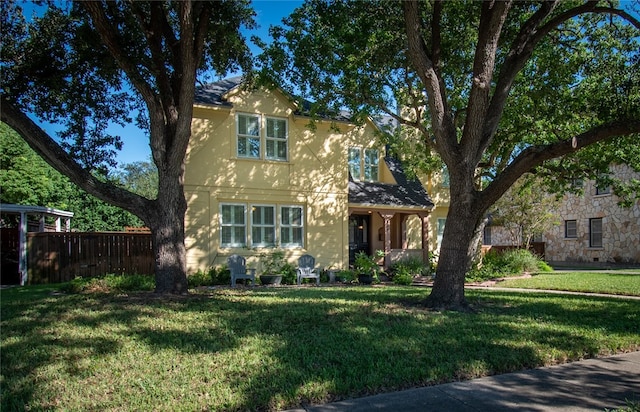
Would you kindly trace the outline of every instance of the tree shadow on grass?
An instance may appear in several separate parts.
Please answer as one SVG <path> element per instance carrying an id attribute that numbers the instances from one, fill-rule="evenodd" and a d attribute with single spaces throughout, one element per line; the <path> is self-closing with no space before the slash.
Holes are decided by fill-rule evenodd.
<path id="1" fill-rule="evenodd" d="M 121 296 L 47 296 L 2 306 L 2 340 L 3 410 L 14 410 L 21 405 L 29 405 L 34 393 L 47 384 L 35 381 L 34 370 L 58 362 L 71 374 L 84 374 L 82 356 L 111 356 L 121 351 L 122 339 L 130 339 L 147 347 L 150 353 L 168 353 L 170 357 L 203 362 L 192 379 L 195 388 L 175 388 L 170 384 L 167 390 L 217 390 L 202 373 L 213 374 L 230 388 L 232 398 L 209 403 L 206 397 L 191 404 L 195 408 L 235 410 L 273 410 L 514 371 L 598 354 L 604 344 L 588 330 L 603 327 L 607 334 L 627 335 L 639 333 L 640 305 L 599 298 L 565 297 L 511 293 L 473 292 L 470 299 L 477 309 L 477 314 L 428 311 L 421 304 L 429 291 L 415 288 L 267 288 L 251 290 L 220 290 L 206 295 L 158 299 L 152 294 Z M 90 339 L 83 335 L 61 341 L 46 335 L 54 325 L 76 325 L 85 330 L 113 330 L 113 338 Z M 167 393 L 168 404 L 177 394 Z M 19 361 L 4 362 L 18 355 Z M 220 370 L 206 370 L 216 364 Z M 153 376 L 154 369 L 142 372 Z M 608 317 L 617 322 L 603 322 Z"/>

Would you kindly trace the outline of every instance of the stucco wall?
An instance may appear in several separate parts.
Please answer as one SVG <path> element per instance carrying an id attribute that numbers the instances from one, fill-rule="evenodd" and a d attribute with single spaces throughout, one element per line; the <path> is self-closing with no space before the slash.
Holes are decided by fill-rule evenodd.
<path id="1" fill-rule="evenodd" d="M 281 205 L 302 205 L 304 209 L 304 247 L 285 250 L 292 264 L 305 252 L 315 256 L 318 264 L 327 267 L 344 267 L 348 259 L 348 182 L 347 151 L 350 146 L 372 147 L 376 143 L 373 124 L 358 127 L 345 123 L 338 123 L 339 131 L 332 129 L 330 122 L 320 122 L 312 133 L 307 126 L 310 119 L 293 115 L 295 107 L 279 92 L 248 92 L 237 91 L 229 98 L 232 108 L 196 106 L 192 125 L 193 137 L 186 157 L 185 187 L 188 203 L 186 225 L 188 270 L 192 272 L 225 263 L 228 255 L 235 253 L 246 255 L 250 264 L 255 264 L 261 249 L 225 248 L 220 246 L 220 203 L 242 203 L 248 206 L 264 204 L 275 205 L 277 211 Z M 288 119 L 288 161 L 238 158 L 236 154 L 236 113 L 245 113 L 284 118 Z M 380 174 L 383 180 L 392 176 L 380 158 Z"/>

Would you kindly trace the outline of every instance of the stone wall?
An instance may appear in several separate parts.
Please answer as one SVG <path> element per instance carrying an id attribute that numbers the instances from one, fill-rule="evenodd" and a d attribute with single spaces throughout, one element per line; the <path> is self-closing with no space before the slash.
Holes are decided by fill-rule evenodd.
<path id="1" fill-rule="evenodd" d="M 618 198 L 614 193 L 596 195 L 596 188 L 594 182 L 590 181 L 584 183 L 584 195 L 578 195 L 566 194 L 556 212 L 560 223 L 544 235 L 543 239 L 546 243 L 546 260 L 550 262 L 596 262 L 619 263 L 640 263 L 640 201 L 636 201 L 632 207 L 626 208 L 618 206 Z M 594 218 L 602 218 L 602 247 L 590 247 L 590 221 Z M 618 176 L 625 180 L 633 178 L 640 179 L 640 173 L 633 172 L 628 166 L 620 165 L 612 168 Z M 565 238 L 565 224 L 566 220 L 576 220 L 576 238 Z"/>

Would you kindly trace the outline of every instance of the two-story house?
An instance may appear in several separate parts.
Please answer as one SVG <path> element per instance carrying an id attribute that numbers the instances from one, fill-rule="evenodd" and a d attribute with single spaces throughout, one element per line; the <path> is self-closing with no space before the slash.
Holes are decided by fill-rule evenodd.
<path id="1" fill-rule="evenodd" d="M 558 208 L 555 212 L 559 222 L 553 229 L 543 234 L 546 260 L 555 264 L 571 262 L 596 263 L 625 263 L 640 264 L 640 200 L 636 200 L 632 207 L 621 207 L 618 203 L 619 199 L 609 187 L 599 188 L 593 180 L 583 183 L 583 195 L 565 194 Z M 612 165 L 611 170 L 614 175 L 625 181 L 635 178 L 640 180 L 640 174 L 626 165 Z"/>
<path id="2" fill-rule="evenodd" d="M 293 264 L 301 254 L 310 253 L 324 267 L 347 268 L 357 250 L 372 254 L 377 250 L 386 251 L 385 264 L 411 254 L 426 258 L 429 249 L 430 233 L 429 217 L 434 205 L 419 180 L 408 179 L 399 161 L 387 155 L 376 139 L 377 124 L 371 120 L 358 127 L 344 115 L 318 121 L 313 129 L 309 127 L 310 119 L 295 102 L 279 90 L 247 90 L 241 87 L 241 77 L 234 77 L 197 89 L 192 126 L 192 137 L 186 159 L 185 188 L 188 204 L 186 223 L 188 271 L 224 264 L 229 255 L 237 253 L 247 256 L 249 264 L 255 265 L 259 253 L 279 248 L 284 249 Z"/>

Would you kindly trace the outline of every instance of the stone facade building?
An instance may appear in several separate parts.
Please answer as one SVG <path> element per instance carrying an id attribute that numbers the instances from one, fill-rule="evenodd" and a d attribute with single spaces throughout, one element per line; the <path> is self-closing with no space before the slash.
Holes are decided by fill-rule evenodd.
<path id="1" fill-rule="evenodd" d="M 640 264 L 640 200 L 636 201 L 632 207 L 622 207 L 618 205 L 619 198 L 608 188 L 598 188 L 593 181 L 584 182 L 584 191 L 583 195 L 566 194 L 556 212 L 559 224 L 544 234 L 543 239 L 546 244 L 546 261 L 553 263 L 566 262 L 615 263 Z M 640 174 L 625 165 L 612 166 L 615 175 L 625 181 L 635 178 L 640 180 Z"/>

